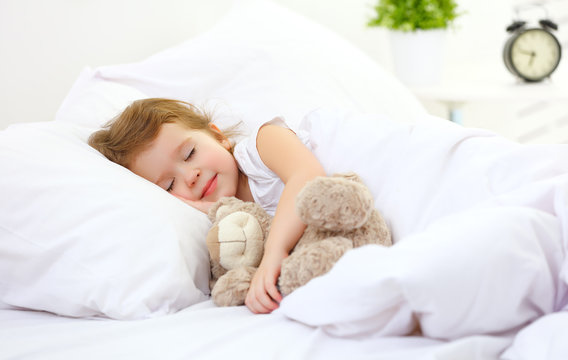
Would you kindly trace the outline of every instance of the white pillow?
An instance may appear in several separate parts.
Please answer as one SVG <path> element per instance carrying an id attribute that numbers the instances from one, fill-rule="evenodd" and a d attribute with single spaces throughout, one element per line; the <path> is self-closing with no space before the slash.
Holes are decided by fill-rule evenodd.
<path id="1" fill-rule="evenodd" d="M 205 105 L 225 118 L 217 121 L 222 126 L 238 118 L 251 128 L 278 115 L 284 116 L 291 125 L 297 124 L 304 115 L 314 108 L 322 106 L 348 107 L 362 112 L 383 113 L 393 119 L 406 122 L 414 120 L 425 112 L 415 97 L 394 77 L 385 71 L 357 48 L 322 26 L 266 0 L 253 0 L 242 2 L 208 32 L 175 47 L 161 52 L 141 62 L 101 67 L 96 70 L 94 78 L 133 87 L 151 97 L 166 97 L 184 100 L 199 105 Z"/>
<path id="2" fill-rule="evenodd" d="M 184 204 L 151 183 L 110 162 L 84 142 L 85 130 L 66 123 L 48 122 L 14 125 L 0 132 L 0 199 L 0 307 L 17 307 L 48 311 L 72 317 L 103 316 L 118 319 L 137 319 L 173 312 L 208 298 L 208 252 L 203 243 L 210 223 L 204 215 Z"/>
<path id="3" fill-rule="evenodd" d="M 132 87 L 113 82 L 105 81 L 97 78 L 96 71 L 87 66 L 81 73 L 67 96 L 58 110 L 56 116 L 57 120 L 87 127 L 97 129 L 119 114 L 127 106 L 132 102 L 139 99 L 147 98 L 147 96 L 140 91 Z"/>

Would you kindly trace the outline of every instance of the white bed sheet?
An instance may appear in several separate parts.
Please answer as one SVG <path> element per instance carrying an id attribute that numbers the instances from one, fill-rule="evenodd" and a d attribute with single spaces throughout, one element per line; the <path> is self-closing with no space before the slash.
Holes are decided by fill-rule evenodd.
<path id="1" fill-rule="evenodd" d="M 217 308 L 208 300 L 174 314 L 158 318 L 136 321 L 74 319 L 59 317 L 48 313 L 11 310 L 0 310 L 0 358 L 7 359 L 140 359 L 290 359 L 298 360 L 337 359 L 406 359 L 410 360 L 443 359 L 492 359 L 509 344 L 509 339 L 487 336 L 473 336 L 450 342 L 446 342 L 412 336 L 383 338 L 371 337 L 353 339 L 345 338 L 336 338 L 320 330 L 290 320 L 279 314 L 255 316 L 243 307 Z"/>

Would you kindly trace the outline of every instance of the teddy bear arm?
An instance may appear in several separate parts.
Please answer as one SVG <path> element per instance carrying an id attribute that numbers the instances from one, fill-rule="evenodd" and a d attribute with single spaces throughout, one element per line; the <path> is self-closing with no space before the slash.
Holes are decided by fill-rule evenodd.
<path id="1" fill-rule="evenodd" d="M 392 246 L 392 240 L 390 231 L 385 221 L 376 209 L 371 215 L 369 220 L 366 224 L 359 228 L 354 230 L 351 234 L 346 234 L 345 236 L 353 239 L 353 243 L 354 247 L 358 247 L 369 244 L 376 244 L 386 246 Z"/>
<path id="2" fill-rule="evenodd" d="M 296 205 L 297 212 L 304 223 L 323 229 L 335 231 L 348 230 L 359 227 L 366 223 L 374 207 L 374 200 L 370 191 L 365 185 L 357 181 L 352 181 L 340 176 L 332 177 L 318 177 L 307 183 L 297 196 Z"/>
<path id="3" fill-rule="evenodd" d="M 343 237 L 332 237 L 296 248 L 283 262 L 281 268 L 281 273 L 278 282 L 279 289 L 282 295 L 287 295 L 299 287 L 304 285 L 315 277 L 320 276 L 328 272 L 344 253 L 353 247 L 352 241 Z"/>

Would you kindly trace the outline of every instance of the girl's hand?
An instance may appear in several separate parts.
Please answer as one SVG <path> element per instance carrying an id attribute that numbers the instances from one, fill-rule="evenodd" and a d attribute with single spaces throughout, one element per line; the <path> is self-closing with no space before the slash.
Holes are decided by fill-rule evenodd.
<path id="1" fill-rule="evenodd" d="M 262 313 L 270 313 L 278 307 L 282 297 L 276 287 L 276 283 L 280 272 L 282 261 L 288 254 L 271 254 L 266 252 L 253 278 L 245 300 L 245 304 L 252 312 L 257 314 Z"/>
<path id="2" fill-rule="evenodd" d="M 215 202 L 207 201 L 203 201 L 199 200 L 199 201 L 194 200 L 190 200 L 180 196 L 173 193 L 172 193 L 175 197 L 181 200 L 187 204 L 200 211 L 206 214 L 208 214 L 209 210 L 214 203 Z"/>

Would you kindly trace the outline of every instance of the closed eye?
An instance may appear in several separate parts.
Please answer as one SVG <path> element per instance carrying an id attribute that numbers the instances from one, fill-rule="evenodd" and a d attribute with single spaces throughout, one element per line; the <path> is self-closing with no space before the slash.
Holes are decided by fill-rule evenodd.
<path id="1" fill-rule="evenodd" d="M 167 188 L 166 190 L 167 192 L 171 192 L 173 190 L 173 186 L 175 181 L 175 177 L 174 180 L 173 178 L 170 184 Z"/>
<path id="2" fill-rule="evenodd" d="M 195 148 L 192 148 L 189 152 L 185 158 L 185 161 L 187 161 L 193 156 L 195 152 Z"/>

